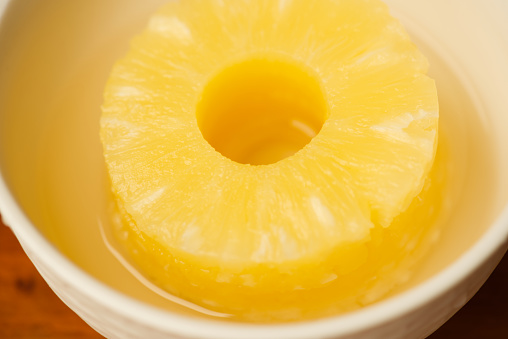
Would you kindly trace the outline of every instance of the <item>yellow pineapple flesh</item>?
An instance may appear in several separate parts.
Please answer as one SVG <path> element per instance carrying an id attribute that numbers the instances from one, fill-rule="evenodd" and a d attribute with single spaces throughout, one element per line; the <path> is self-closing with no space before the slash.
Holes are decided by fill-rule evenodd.
<path id="1" fill-rule="evenodd" d="M 424 212 L 437 204 L 439 193 L 429 184 L 440 175 L 429 176 L 437 145 L 438 105 L 434 81 L 426 76 L 428 64 L 397 20 L 390 16 L 388 8 L 378 0 L 256 1 L 185 0 L 167 3 L 150 19 L 147 29 L 133 40 L 129 54 L 115 65 L 106 88 L 101 123 L 101 139 L 118 211 L 125 224 L 119 228 L 129 236 L 123 242 L 136 265 L 162 288 L 193 303 L 249 321 L 295 320 L 350 310 L 379 299 L 401 279 L 396 266 L 418 241 L 437 214 Z"/>

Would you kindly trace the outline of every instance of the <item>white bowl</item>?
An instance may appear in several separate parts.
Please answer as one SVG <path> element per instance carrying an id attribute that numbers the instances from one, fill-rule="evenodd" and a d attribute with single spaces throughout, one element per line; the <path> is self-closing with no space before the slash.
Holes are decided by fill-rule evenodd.
<path id="1" fill-rule="evenodd" d="M 47 220 L 51 202 L 48 191 L 40 190 L 41 181 L 53 174 L 40 173 L 40 163 L 50 166 L 55 159 L 47 159 L 40 154 L 41 129 L 56 117 L 51 113 L 62 105 L 75 106 L 77 114 L 82 113 L 81 106 L 91 101 L 91 115 L 98 120 L 101 86 L 114 60 L 125 51 L 129 37 L 142 27 L 145 19 L 163 0 L 144 1 L 124 0 L 74 2 L 54 0 L 31 2 L 0 0 L 0 201 L 0 209 L 6 224 L 10 226 L 40 273 L 61 299 L 90 325 L 106 337 L 131 338 L 383 338 L 423 338 L 439 327 L 470 299 L 488 277 L 508 247 L 508 79 L 508 4 L 502 0 L 476 1 L 449 0 L 387 1 L 431 61 L 431 73 L 436 79 L 441 102 L 444 128 L 456 130 L 464 145 L 451 151 L 461 153 L 466 172 L 458 182 L 464 186 L 457 200 L 446 232 L 441 235 L 433 252 L 429 254 L 424 267 L 405 291 L 356 312 L 324 319 L 287 324 L 255 325 L 226 322 L 161 309 L 118 291 L 96 277 L 86 265 L 78 265 L 62 252 Z M 78 97 L 63 98 L 71 82 L 73 72 L 89 73 L 91 64 L 94 68 L 90 73 L 93 79 L 82 83 L 83 87 L 73 91 Z M 58 168 L 62 173 L 89 160 L 78 157 L 63 158 Z M 80 195 L 72 190 L 72 182 L 64 175 L 61 180 L 71 182 L 59 192 L 71 201 Z M 96 138 L 89 135 L 79 135 L 74 119 L 68 135 L 78 134 L 78 138 Z M 64 155 L 72 145 L 73 140 L 58 145 Z M 85 175 L 79 179 L 94 187 L 99 185 Z M 98 131 L 98 126 L 84 127 L 86 131 Z M 98 147 L 98 141 L 92 141 L 90 147 Z"/>

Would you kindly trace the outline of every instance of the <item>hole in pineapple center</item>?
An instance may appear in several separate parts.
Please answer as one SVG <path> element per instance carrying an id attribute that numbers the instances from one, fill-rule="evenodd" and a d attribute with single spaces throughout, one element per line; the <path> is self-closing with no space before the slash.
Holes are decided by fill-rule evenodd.
<path id="1" fill-rule="evenodd" d="M 221 71 L 205 87 L 197 107 L 197 121 L 202 134 L 208 143 L 223 155 L 238 163 L 256 165 L 265 165 L 275 163 L 299 151 L 319 132 L 328 115 L 327 105 L 319 81 L 304 68 L 290 62 L 261 59 L 254 59 L 233 65 Z"/>

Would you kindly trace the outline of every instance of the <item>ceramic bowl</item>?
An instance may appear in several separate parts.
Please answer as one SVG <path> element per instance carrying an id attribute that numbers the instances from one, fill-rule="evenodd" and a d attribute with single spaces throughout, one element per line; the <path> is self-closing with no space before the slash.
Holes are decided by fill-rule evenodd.
<path id="1" fill-rule="evenodd" d="M 488 277 L 507 249 L 508 229 L 508 49 L 508 6 L 505 1 L 441 0 L 387 1 L 429 59 L 440 97 L 443 129 L 451 131 L 461 140 L 460 147 L 450 150 L 461 159 L 460 193 L 451 203 L 454 207 L 446 229 L 437 239 L 435 247 L 426 260 L 426 266 L 406 289 L 382 301 L 355 312 L 323 319 L 285 324 L 257 325 L 220 321 L 160 308 L 141 301 L 101 279 L 94 269 L 97 260 L 82 264 L 65 250 L 65 243 L 51 232 L 51 218 L 58 218 L 51 206 L 55 194 L 67 203 L 84 205 L 79 215 L 70 215 L 68 220 L 90 217 L 87 208 L 101 204 L 88 189 L 78 192 L 72 189 L 77 182 L 87 187 L 99 186 L 88 172 L 78 176 L 67 176 L 68 172 L 94 161 L 100 162 L 100 154 L 87 157 L 86 149 L 100 150 L 97 133 L 102 87 L 113 62 L 126 51 L 130 36 L 143 27 L 146 18 L 162 1 L 113 0 L 105 2 L 100 0 L 80 1 L 50 0 L 35 2 L 0 0 L 0 195 L 0 209 L 5 223 L 11 228 L 37 269 L 59 297 L 92 327 L 107 338 L 281 338 L 423 338 L 439 327 L 470 299 Z M 55 145 L 57 156 L 41 156 L 43 134 L 56 124 L 63 131 Z M 49 177 L 62 183 L 62 188 L 47 183 Z M 79 119 L 84 115 L 88 117 L 85 124 Z"/>

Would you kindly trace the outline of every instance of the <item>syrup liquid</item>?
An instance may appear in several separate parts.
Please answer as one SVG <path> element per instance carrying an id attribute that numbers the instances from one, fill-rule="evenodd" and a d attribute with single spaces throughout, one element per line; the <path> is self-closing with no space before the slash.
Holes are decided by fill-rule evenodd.
<path id="1" fill-rule="evenodd" d="M 141 2 L 132 0 L 73 2 L 62 0 L 48 0 L 28 8 L 16 4 L 10 10 L 12 19 L 4 24 L 13 34 L 1 36 L 0 45 L 5 52 L 0 57 L 0 109 L 11 114 L 2 116 L 0 135 L 4 166 L 4 174 L 27 214 L 54 245 L 71 260 L 94 277 L 122 293 L 156 306 L 189 315 L 228 318 L 227 314 L 216 313 L 171 296 L 152 284 L 125 261 L 111 234 L 110 195 L 99 135 L 99 122 L 103 89 L 113 63 L 127 51 L 130 38 L 143 28 L 149 15 L 164 1 Z M 439 183 L 441 216 L 431 226 L 425 243 L 432 248 L 414 268 L 410 279 L 388 294 L 397 293 L 426 279 L 453 261 L 481 235 L 493 217 L 489 199 L 475 200 L 479 196 L 489 197 L 494 190 L 495 165 L 489 152 L 491 140 L 488 134 L 488 122 L 483 117 L 480 105 L 471 99 L 471 92 L 454 66 L 445 55 L 435 52 L 431 41 L 418 40 L 420 36 L 412 34 L 431 64 L 430 76 L 436 80 L 440 102 L 440 143 L 437 161 L 447 179 Z"/>

